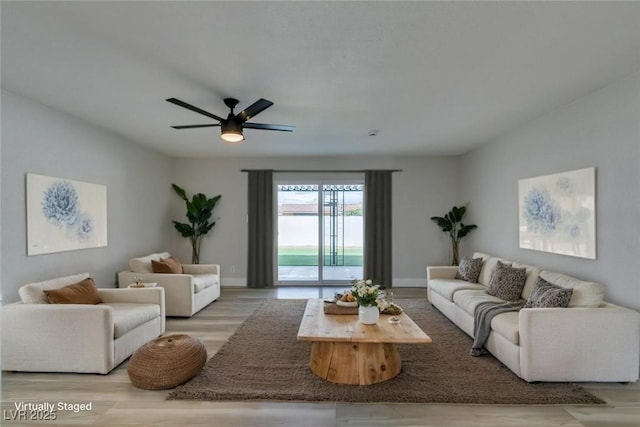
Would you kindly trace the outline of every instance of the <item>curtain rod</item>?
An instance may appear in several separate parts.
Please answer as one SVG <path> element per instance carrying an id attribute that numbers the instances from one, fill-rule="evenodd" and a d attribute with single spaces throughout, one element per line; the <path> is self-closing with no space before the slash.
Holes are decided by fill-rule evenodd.
<path id="1" fill-rule="evenodd" d="M 366 170 L 284 170 L 262 169 L 241 169 L 241 172 L 260 171 L 270 170 L 276 173 L 363 173 L 368 171 Z M 398 172 L 402 172 L 402 169 L 370 169 L 373 170 L 379 171 Z"/>

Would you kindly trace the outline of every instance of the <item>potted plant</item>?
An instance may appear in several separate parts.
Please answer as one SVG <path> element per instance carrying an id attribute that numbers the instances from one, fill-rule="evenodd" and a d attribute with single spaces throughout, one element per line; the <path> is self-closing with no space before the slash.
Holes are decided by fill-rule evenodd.
<path id="1" fill-rule="evenodd" d="M 443 232 L 449 233 L 451 247 L 452 265 L 459 265 L 459 248 L 460 240 L 466 236 L 470 232 L 478 226 L 474 225 L 461 223 L 466 211 L 466 206 L 457 207 L 455 206 L 442 217 L 434 216 L 429 219 L 434 220 Z"/>
<path id="2" fill-rule="evenodd" d="M 210 198 L 201 193 L 195 194 L 190 201 L 185 191 L 179 186 L 172 184 L 174 190 L 185 202 L 187 212 L 186 213 L 189 223 L 187 224 L 176 221 L 172 221 L 176 230 L 185 238 L 189 238 L 192 248 L 192 264 L 199 264 L 200 260 L 200 249 L 202 237 L 211 231 L 211 229 L 215 226 L 216 222 L 211 220 L 213 210 L 221 197 L 220 195 Z"/>

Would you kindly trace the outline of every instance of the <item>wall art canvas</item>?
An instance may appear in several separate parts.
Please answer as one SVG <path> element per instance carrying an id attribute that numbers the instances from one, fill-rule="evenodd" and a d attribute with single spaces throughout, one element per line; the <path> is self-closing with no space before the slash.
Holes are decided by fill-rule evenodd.
<path id="1" fill-rule="evenodd" d="M 27 174 L 27 252 L 29 256 L 64 251 L 107 246 L 107 197 L 106 186 L 65 179 L 32 174 Z"/>
<path id="2" fill-rule="evenodd" d="M 521 248 L 536 250 L 572 256 L 592 259 L 596 257 L 595 168 L 586 168 L 562 173 L 519 180 L 519 242 Z"/>

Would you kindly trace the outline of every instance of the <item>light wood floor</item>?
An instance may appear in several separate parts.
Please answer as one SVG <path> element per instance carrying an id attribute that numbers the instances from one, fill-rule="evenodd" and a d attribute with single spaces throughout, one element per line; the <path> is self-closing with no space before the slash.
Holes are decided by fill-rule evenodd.
<path id="1" fill-rule="evenodd" d="M 259 401 L 239 402 L 211 402 L 165 401 L 168 391 L 144 391 L 132 386 L 127 375 L 127 361 L 107 375 L 22 373 L 2 372 L 2 417 L 0 425 L 39 425 L 43 424 L 121 426 L 129 425 L 166 426 L 302 426 L 493 426 L 640 426 L 640 384 L 584 384 L 588 389 L 609 403 L 605 407 L 555 406 L 446 405 L 440 404 L 360 404 Z M 332 296 L 336 288 L 282 288 L 259 290 L 224 288 L 221 298 L 190 319 L 169 318 L 167 322 L 167 333 L 186 333 L 203 340 L 210 356 L 214 354 L 243 321 L 265 298 L 304 298 Z M 15 402 L 92 403 L 92 411 L 57 411 L 57 421 L 10 421 Z M 409 289 L 393 289 L 397 298 L 425 298 L 425 289 Z"/>

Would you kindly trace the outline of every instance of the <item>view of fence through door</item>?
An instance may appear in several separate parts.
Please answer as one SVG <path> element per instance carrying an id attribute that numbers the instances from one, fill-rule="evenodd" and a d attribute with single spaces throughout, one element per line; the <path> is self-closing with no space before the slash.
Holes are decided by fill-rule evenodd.
<path id="1" fill-rule="evenodd" d="M 278 283 L 306 283 L 310 284 L 347 282 L 357 278 L 362 278 L 363 270 L 363 184 L 282 184 L 277 186 L 278 228 L 277 256 L 278 262 Z"/>

